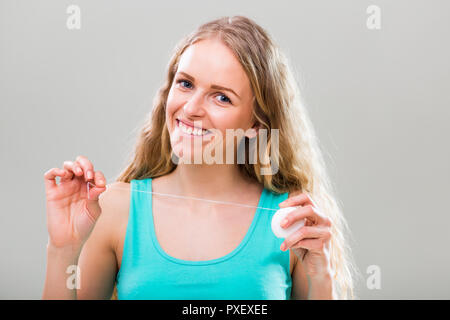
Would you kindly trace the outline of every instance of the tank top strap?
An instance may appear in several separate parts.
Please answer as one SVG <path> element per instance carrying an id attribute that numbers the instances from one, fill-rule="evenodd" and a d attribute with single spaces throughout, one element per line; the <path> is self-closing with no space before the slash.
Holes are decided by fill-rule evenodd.
<path id="1" fill-rule="evenodd" d="M 262 215 L 260 224 L 259 225 L 260 227 L 258 231 L 264 234 L 270 234 L 276 239 L 280 239 L 280 246 L 284 239 L 277 238 L 273 233 L 271 226 L 271 222 L 276 210 L 280 209 L 279 204 L 288 198 L 288 192 L 279 194 L 266 189 L 266 195 L 264 203 L 264 209 L 261 209 L 260 214 Z M 271 209 L 273 210 L 266 210 Z"/>

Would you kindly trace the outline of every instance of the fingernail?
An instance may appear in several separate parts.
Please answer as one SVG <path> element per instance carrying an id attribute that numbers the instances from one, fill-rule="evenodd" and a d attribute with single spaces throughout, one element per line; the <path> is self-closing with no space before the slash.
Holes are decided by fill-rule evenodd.
<path id="1" fill-rule="evenodd" d="M 281 224 L 282 227 L 285 227 L 287 225 L 288 221 L 288 219 L 284 219 Z"/>
<path id="2" fill-rule="evenodd" d="M 93 176 L 92 171 L 89 170 L 87 173 L 87 175 L 88 179 L 92 179 Z"/>
<path id="3" fill-rule="evenodd" d="M 284 251 L 286 247 L 286 246 L 283 242 L 282 245 L 280 247 L 281 250 Z"/>

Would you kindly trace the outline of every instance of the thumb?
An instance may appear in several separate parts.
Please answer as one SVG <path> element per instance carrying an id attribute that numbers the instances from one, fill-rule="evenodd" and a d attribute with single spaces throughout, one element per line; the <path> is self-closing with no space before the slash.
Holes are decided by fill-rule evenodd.
<path id="1" fill-rule="evenodd" d="M 106 190 L 106 186 L 104 187 L 95 186 L 88 182 L 88 187 L 87 194 L 88 200 L 93 201 L 98 201 L 100 194 L 104 192 Z"/>
<path id="2" fill-rule="evenodd" d="M 88 181 L 87 184 L 86 190 L 87 192 L 87 199 L 91 201 L 97 201 L 101 193 L 102 193 L 106 190 L 106 186 L 107 185 L 103 186 L 105 184 L 102 180 L 102 183 L 96 185 Z"/>
<path id="3" fill-rule="evenodd" d="M 90 182 L 88 182 L 87 185 L 87 198 L 85 202 L 85 208 L 86 212 L 93 222 L 95 222 L 100 215 L 101 213 L 101 208 L 99 204 L 99 198 L 100 194 L 104 192 L 106 190 L 106 186 L 102 187 L 96 186 Z"/>

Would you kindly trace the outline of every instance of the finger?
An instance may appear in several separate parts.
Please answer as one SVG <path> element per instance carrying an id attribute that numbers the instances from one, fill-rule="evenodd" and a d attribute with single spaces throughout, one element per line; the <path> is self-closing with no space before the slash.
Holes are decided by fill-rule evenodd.
<path id="1" fill-rule="evenodd" d="M 300 207 L 286 215 L 285 219 L 281 225 L 284 229 L 288 227 L 297 221 L 301 220 L 306 218 L 313 222 L 313 224 L 318 225 L 322 225 L 330 226 L 331 224 L 330 219 L 321 213 L 316 208 L 309 204 L 305 206 Z"/>
<path id="2" fill-rule="evenodd" d="M 90 184 L 89 191 L 89 196 L 88 201 L 98 201 L 100 194 L 104 192 L 106 190 L 106 186 L 102 187 L 96 186 L 92 186 L 92 184 Z M 90 183 L 89 181 L 88 183 Z"/>
<path id="3" fill-rule="evenodd" d="M 56 181 L 55 180 L 57 176 L 61 176 L 64 175 L 64 170 L 59 168 L 53 168 L 49 170 L 44 174 L 44 178 L 45 188 L 48 190 L 57 187 Z"/>
<path id="4" fill-rule="evenodd" d="M 290 248 L 300 241 L 306 239 L 320 239 L 323 241 L 328 241 L 331 237 L 331 233 L 328 228 L 320 227 L 304 226 L 297 231 L 292 234 L 284 240 L 283 244 L 284 244 L 286 249 Z"/>
<path id="5" fill-rule="evenodd" d="M 74 175 L 73 172 L 66 169 L 64 169 L 65 173 L 61 178 L 61 182 L 68 181 L 72 179 Z"/>
<path id="6" fill-rule="evenodd" d="M 77 162 L 67 161 L 66 160 L 63 164 L 63 167 L 67 170 L 69 170 L 75 174 L 75 176 L 81 176 L 83 175 L 83 171 L 80 166 Z"/>
<path id="7" fill-rule="evenodd" d="M 88 200 L 95 201 L 97 201 L 101 193 L 103 193 L 106 189 L 106 180 L 102 172 L 98 171 L 96 173 L 95 171 L 94 183 L 88 181 L 87 184 Z"/>
<path id="8" fill-rule="evenodd" d="M 311 198 L 305 193 L 301 193 L 301 194 L 290 197 L 284 201 L 278 204 L 280 208 L 292 206 L 301 206 L 309 204 L 313 205 L 312 201 L 311 203 Z"/>
<path id="9" fill-rule="evenodd" d="M 321 239 L 304 239 L 302 240 L 301 240 L 292 246 L 292 249 L 297 248 L 301 248 L 306 249 L 310 251 L 321 251 L 323 250 L 325 246 L 325 242 Z"/>
<path id="10" fill-rule="evenodd" d="M 98 201 L 100 194 L 104 192 L 107 188 L 107 186 L 97 186 L 91 183 L 92 182 L 87 182 L 88 186 L 88 202 L 90 202 L 94 201 L 94 202 Z"/>
<path id="11" fill-rule="evenodd" d="M 86 181 L 94 179 L 94 169 L 92 164 L 86 157 L 82 156 L 78 156 L 76 159 L 76 162 L 78 162 L 82 168 L 85 175 L 85 179 L 88 180 Z"/>
<path id="12" fill-rule="evenodd" d="M 106 180 L 102 172 L 100 171 L 96 171 L 94 177 L 95 177 L 94 182 L 95 180 L 95 185 L 98 187 L 102 187 L 106 186 Z"/>

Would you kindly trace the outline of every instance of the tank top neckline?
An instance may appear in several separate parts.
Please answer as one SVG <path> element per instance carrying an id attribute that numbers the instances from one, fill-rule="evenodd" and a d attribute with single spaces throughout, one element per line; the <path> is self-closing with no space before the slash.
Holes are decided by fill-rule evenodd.
<path id="1" fill-rule="evenodd" d="M 266 197 L 267 193 L 267 189 L 264 187 L 259 198 L 258 207 L 255 212 L 251 223 L 244 237 L 237 247 L 233 250 L 227 254 L 221 257 L 213 259 L 207 260 L 193 261 L 176 258 L 168 254 L 162 249 L 156 236 L 153 214 L 153 197 L 151 192 L 149 198 L 150 223 L 149 230 L 154 247 L 159 254 L 165 259 L 178 264 L 188 265 L 195 266 L 201 266 L 214 264 L 223 262 L 230 259 L 241 251 L 246 245 L 250 239 L 261 215 L 261 210 L 259 207 L 263 207 Z M 147 178 L 147 190 L 152 192 L 152 178 Z"/>

